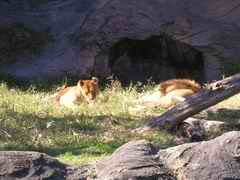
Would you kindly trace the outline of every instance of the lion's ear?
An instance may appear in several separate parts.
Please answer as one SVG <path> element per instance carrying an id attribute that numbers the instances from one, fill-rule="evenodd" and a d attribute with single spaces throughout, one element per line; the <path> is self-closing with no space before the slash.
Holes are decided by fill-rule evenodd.
<path id="1" fill-rule="evenodd" d="M 79 80 L 77 85 L 81 87 L 84 86 L 84 81 L 83 80 Z"/>
<path id="2" fill-rule="evenodd" d="M 99 81 L 97 77 L 92 77 L 92 81 L 97 84 L 98 84 L 98 80 Z"/>

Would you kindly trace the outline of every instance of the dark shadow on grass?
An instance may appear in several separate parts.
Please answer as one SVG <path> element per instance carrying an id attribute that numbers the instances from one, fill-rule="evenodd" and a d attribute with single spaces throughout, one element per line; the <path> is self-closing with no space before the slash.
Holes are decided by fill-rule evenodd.
<path id="1" fill-rule="evenodd" d="M 18 79 L 15 77 L 5 73 L 1 73 L 0 71 L 0 82 L 6 83 L 9 88 L 14 88 L 20 89 L 24 91 L 29 89 L 30 88 L 34 87 L 37 91 L 42 92 L 47 92 L 53 89 L 66 83 L 70 86 L 75 85 L 80 78 L 76 76 L 73 76 L 67 75 L 57 78 L 53 79 L 37 80 L 32 80 L 28 79 L 26 80 L 22 79 Z M 87 80 L 87 77 L 86 78 Z"/>
<path id="2" fill-rule="evenodd" d="M 63 86 L 61 85 L 66 84 L 69 86 L 75 86 L 80 79 L 90 79 L 93 77 L 83 77 L 73 76 L 66 73 L 66 75 L 53 79 L 37 80 L 33 80 L 27 79 L 29 80 L 18 79 L 15 77 L 11 75 L 4 73 L 3 74 L 0 70 L 0 83 L 6 83 L 9 89 L 13 88 L 13 89 L 17 88 L 23 91 L 30 90 L 28 89 L 33 88 L 39 92 L 48 92 L 54 90 L 58 87 Z M 99 79 L 99 84 L 100 90 L 104 90 L 105 88 L 110 87 L 113 81 L 118 81 L 119 83 L 121 82 L 117 79 L 109 78 L 100 78 L 96 77 Z M 130 83 L 130 86 L 132 86 L 136 87 L 139 92 L 143 91 L 144 84 L 145 85 L 155 85 L 155 83 L 150 81 L 146 83 L 141 83 L 140 85 L 137 83 Z M 123 86 L 121 85 L 122 88 L 128 88 L 128 86 Z"/>
<path id="3" fill-rule="evenodd" d="M 232 109 L 224 108 L 220 108 L 218 109 L 211 109 L 206 111 L 207 113 L 207 119 L 215 120 L 219 121 L 223 121 L 227 124 L 229 128 L 237 130 L 240 130 L 240 109 Z"/>
<path id="4" fill-rule="evenodd" d="M 118 138 L 118 134 L 113 134 L 114 138 L 114 141 L 108 142 L 103 142 L 100 138 L 108 128 L 110 126 L 123 126 L 128 128 L 129 124 L 128 123 L 133 120 L 114 116 L 87 116 L 82 114 L 76 115 L 66 115 L 63 117 L 57 117 L 46 114 L 18 113 L 8 108 L 4 113 L 6 116 L 11 118 L 11 120 L 5 120 L 0 122 L 0 127 L 10 134 L 11 137 L 0 136 L 0 141 L 5 143 L 5 146 L 1 146 L 1 150 L 12 150 L 35 151 L 44 152 L 53 156 L 57 156 L 69 152 L 74 155 L 88 154 L 99 155 L 113 152 L 118 147 L 126 142 L 126 140 L 122 138 Z M 46 143 L 47 139 L 54 142 L 52 146 Z M 40 134 L 42 138 L 38 139 Z"/>

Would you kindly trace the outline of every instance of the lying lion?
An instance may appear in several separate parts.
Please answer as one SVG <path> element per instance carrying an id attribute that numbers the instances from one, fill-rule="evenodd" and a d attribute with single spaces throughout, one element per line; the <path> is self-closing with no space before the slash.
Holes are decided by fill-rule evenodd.
<path id="1" fill-rule="evenodd" d="M 186 100 L 185 99 L 185 97 L 192 95 L 200 91 L 201 87 L 198 83 L 193 80 L 185 79 L 171 79 L 173 80 L 168 80 L 163 82 L 159 84 L 159 88 L 158 91 L 152 94 L 148 95 L 146 95 L 140 98 L 139 103 L 142 107 L 138 107 L 141 109 L 147 107 L 157 107 L 170 108 L 176 105 L 177 102 Z"/>
<path id="2" fill-rule="evenodd" d="M 200 91 L 201 87 L 200 84 L 199 84 L 193 80 L 185 79 L 174 79 L 166 81 L 160 83 L 159 87 L 160 97 L 162 97 L 162 103 L 159 105 L 165 108 L 168 108 L 173 106 L 176 105 L 177 102 L 186 100 L 185 99 L 185 97 L 190 96 Z"/>
<path id="3" fill-rule="evenodd" d="M 98 79 L 94 77 L 90 80 L 79 80 L 76 86 L 72 86 L 68 87 L 67 85 L 62 86 L 61 88 L 57 89 L 57 91 L 51 98 L 54 103 L 59 105 L 63 105 L 69 107 L 80 103 L 84 101 L 85 101 L 90 104 L 94 103 L 94 102 L 96 99 L 96 97 L 99 93 Z"/>

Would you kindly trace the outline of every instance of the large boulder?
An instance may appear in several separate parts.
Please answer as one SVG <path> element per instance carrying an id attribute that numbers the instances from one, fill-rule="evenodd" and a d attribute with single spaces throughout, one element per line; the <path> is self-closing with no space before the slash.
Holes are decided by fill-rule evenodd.
<path id="1" fill-rule="evenodd" d="M 145 140 L 131 141 L 118 148 L 111 156 L 92 165 L 76 167 L 67 166 L 52 158 L 45 154 L 34 152 L 4 151 L 0 152 L 0 179 L 6 179 L 10 180 L 19 179 L 28 179 L 32 180 L 39 179 L 51 179 L 82 180 L 91 180 L 89 179 L 110 180 L 172 180 L 180 179 L 197 180 L 216 180 L 239 179 L 240 175 L 240 132 L 235 131 L 224 134 L 212 140 L 194 143 L 185 144 L 166 149 L 160 150 Z"/>
<path id="2" fill-rule="evenodd" d="M 188 50 L 193 48 L 195 52 L 201 52 L 201 59 L 205 62 L 203 67 L 204 79 L 215 79 L 220 78 L 222 72 L 227 73 L 222 63 L 228 64 L 233 63 L 238 63 L 237 57 L 240 55 L 240 37 L 239 33 L 240 25 L 240 13 L 238 1 L 219 0 L 205 0 L 199 1 L 183 0 L 130 0 L 116 0 L 112 1 L 106 0 L 73 0 L 69 1 L 59 0 L 51 1 L 19 0 L 8 0 L 0 2 L 0 28 L 10 27 L 15 27 L 16 24 L 20 24 L 34 32 L 37 37 L 37 33 L 47 32 L 46 38 L 51 37 L 49 43 L 44 42 L 41 46 L 37 46 L 33 45 L 34 48 L 39 48 L 38 51 L 24 51 L 25 46 L 20 47 L 21 52 L 17 52 L 17 56 L 11 56 L 11 62 L 7 63 L 5 59 L 1 65 L 1 71 L 9 73 L 19 78 L 40 79 L 51 78 L 66 75 L 76 75 L 80 77 L 89 76 L 93 74 L 103 75 L 105 77 L 112 73 L 112 67 L 108 64 L 111 60 L 112 47 L 123 39 L 138 40 L 147 40 L 153 36 L 158 37 L 167 34 L 172 40 L 176 40 L 176 43 L 161 46 L 160 51 L 164 52 L 157 58 L 161 63 L 168 52 L 172 58 L 178 59 L 177 55 L 190 56 L 195 65 L 199 63 L 195 61 L 195 57 L 188 54 Z M 9 55 L 15 48 L 1 49 L 3 43 L 3 47 L 11 47 L 22 42 L 28 45 L 29 41 L 29 36 L 27 43 L 17 35 L 17 42 L 11 40 L 8 45 L 5 45 L 0 34 L 0 52 L 9 51 Z M 129 52 L 124 47 L 120 47 L 124 51 L 117 51 L 116 63 L 120 57 Z M 142 67 L 149 67 L 144 61 L 143 65 L 138 65 L 136 72 L 138 72 Z M 154 70 L 154 72 L 160 71 L 160 74 L 167 69 L 161 66 L 159 70 Z M 171 64 L 171 58 L 166 58 L 167 63 L 166 68 Z M 173 76 L 179 74 L 173 70 Z M 154 76 L 154 73 L 143 77 Z M 173 49 L 178 49 L 173 52 L 168 50 Z M 166 78 L 171 77 L 172 74 L 168 74 Z M 170 41 L 161 41 L 163 44 Z M 162 48 L 167 47 L 168 51 Z M 2 56 L 1 59 L 9 56 Z M 187 58 L 183 58 L 184 63 Z M 229 69 L 233 66 L 229 64 Z M 181 48 L 186 46 L 190 48 Z M 137 47 L 137 51 L 141 50 Z"/>

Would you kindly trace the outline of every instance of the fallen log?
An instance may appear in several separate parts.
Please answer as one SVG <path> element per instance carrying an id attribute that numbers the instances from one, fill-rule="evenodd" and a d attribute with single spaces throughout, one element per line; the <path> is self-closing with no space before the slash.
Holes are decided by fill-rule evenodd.
<path id="1" fill-rule="evenodd" d="M 208 86 L 206 89 L 196 94 L 191 96 L 188 98 L 183 102 L 178 103 L 175 107 L 167 111 L 161 115 L 152 119 L 143 129 L 149 129 L 147 128 L 157 127 L 170 130 L 175 129 L 186 119 L 191 116 L 195 115 L 197 113 L 224 100 L 225 99 L 230 97 L 240 92 L 240 73 L 235 75 L 227 78 L 210 84 Z"/>
<path id="2" fill-rule="evenodd" d="M 145 140 L 133 141 L 125 144 L 119 148 L 109 157 L 94 164 L 78 167 L 74 167 L 66 165 L 45 154 L 36 152 L 4 151 L 0 152 L 0 179 L 14 180 L 17 179 L 28 179 L 30 180 L 41 179 L 62 180 L 60 179 L 73 180 L 88 180 L 93 179 L 106 180 L 127 180 L 131 179 L 138 180 L 142 179 L 155 180 L 155 179 L 168 180 L 185 179 L 198 180 L 235 179 L 235 180 L 240 178 L 240 131 L 232 131 L 224 134 L 212 140 L 194 143 L 185 144 L 162 150 L 155 147 Z"/>

